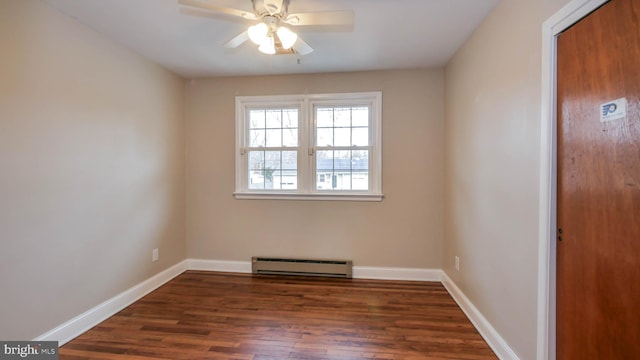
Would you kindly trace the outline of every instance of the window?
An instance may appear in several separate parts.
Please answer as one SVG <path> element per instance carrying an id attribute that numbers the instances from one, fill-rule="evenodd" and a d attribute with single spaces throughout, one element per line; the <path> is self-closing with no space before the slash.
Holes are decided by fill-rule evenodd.
<path id="1" fill-rule="evenodd" d="M 361 93 L 278 96 L 243 96 L 236 99 L 236 198 L 243 199 L 273 198 L 278 199 L 366 200 L 379 202 L 382 198 L 381 182 L 381 92 Z"/>
<path id="2" fill-rule="evenodd" d="M 280 108 L 276 109 L 248 109 L 248 167 L 249 177 L 248 190 L 279 190 L 284 189 L 295 190 L 297 186 L 297 165 L 299 137 L 298 119 L 300 110 L 295 108 Z"/>

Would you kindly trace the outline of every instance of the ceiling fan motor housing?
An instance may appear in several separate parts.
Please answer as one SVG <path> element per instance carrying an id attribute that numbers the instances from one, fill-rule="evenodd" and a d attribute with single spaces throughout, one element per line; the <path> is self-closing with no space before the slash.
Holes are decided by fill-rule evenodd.
<path id="1" fill-rule="evenodd" d="M 268 26 L 270 30 L 275 31 L 280 24 L 280 20 L 277 17 L 268 15 L 262 18 L 263 22 Z"/>
<path id="2" fill-rule="evenodd" d="M 281 18 L 285 18 L 288 11 L 289 0 L 252 0 L 253 7 L 254 11 L 257 15 L 261 17 L 268 16 L 277 16 Z"/>

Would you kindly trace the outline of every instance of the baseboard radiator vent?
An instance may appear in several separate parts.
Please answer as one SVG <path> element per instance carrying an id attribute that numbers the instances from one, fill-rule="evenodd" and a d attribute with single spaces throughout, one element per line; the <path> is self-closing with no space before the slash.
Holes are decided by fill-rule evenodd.
<path id="1" fill-rule="evenodd" d="M 259 257 L 252 257 L 252 273 L 257 274 L 292 275 L 307 276 L 335 277 L 346 278 L 352 278 L 352 261 L 348 260 L 323 260 L 301 259 L 281 258 Z"/>

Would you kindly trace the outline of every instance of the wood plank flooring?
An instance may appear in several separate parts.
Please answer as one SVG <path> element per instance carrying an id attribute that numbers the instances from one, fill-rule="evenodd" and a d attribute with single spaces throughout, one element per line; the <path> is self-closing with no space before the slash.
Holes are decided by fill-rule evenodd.
<path id="1" fill-rule="evenodd" d="M 59 359 L 163 359 L 280 360 L 285 359 L 334 360 L 395 359 L 399 360 L 460 359 L 497 359 L 494 354 L 440 283 L 271 276 L 259 276 L 188 271 L 60 348 Z"/>

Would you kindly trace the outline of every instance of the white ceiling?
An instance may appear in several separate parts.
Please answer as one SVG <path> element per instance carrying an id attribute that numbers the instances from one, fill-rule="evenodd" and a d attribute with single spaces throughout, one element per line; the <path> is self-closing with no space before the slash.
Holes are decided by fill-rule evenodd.
<path id="1" fill-rule="evenodd" d="M 307 56 L 291 55 L 270 56 L 259 53 L 252 43 L 248 42 L 235 49 L 226 49 L 222 45 L 247 28 L 253 22 L 227 15 L 197 16 L 186 14 L 175 0 L 43 0 L 53 6 L 158 64 L 186 78 L 214 76 L 308 73 L 434 67 L 444 66 L 499 0 L 290 0 L 289 13 L 335 10 L 354 10 L 355 22 L 352 30 L 326 31 L 304 27 L 292 28 L 316 50 Z M 251 0 L 207 0 L 215 5 L 251 11 Z"/>

